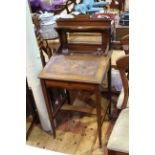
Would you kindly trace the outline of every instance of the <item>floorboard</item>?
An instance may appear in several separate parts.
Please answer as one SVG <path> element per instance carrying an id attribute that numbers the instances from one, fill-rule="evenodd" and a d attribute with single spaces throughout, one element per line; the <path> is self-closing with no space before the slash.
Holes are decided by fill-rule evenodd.
<path id="1" fill-rule="evenodd" d="M 27 144 L 32 146 L 63 153 L 75 155 L 107 155 L 107 151 L 106 147 L 107 141 L 108 139 L 114 123 L 115 122 L 115 118 L 110 121 L 109 121 L 107 117 L 102 126 L 102 142 L 103 144 L 101 150 L 99 147 L 97 132 L 97 126 L 96 115 L 89 115 L 89 116 L 84 113 L 73 111 L 68 112 L 68 111 L 61 111 L 58 115 L 57 120 L 56 135 L 56 139 L 54 139 L 51 133 L 46 132 L 42 130 L 39 124 L 34 125 L 34 126 L 30 135 L 27 141 Z M 80 101 L 80 99 L 76 99 L 76 104 L 73 103 L 73 105 L 78 106 L 78 102 L 79 102 L 80 108 L 85 105 L 85 107 L 88 107 L 88 102 L 87 105 L 84 101 Z M 90 99 L 90 104 L 93 111 L 95 110 L 93 101 L 94 98 L 93 95 L 89 97 L 93 100 L 91 100 Z M 107 100 L 104 98 L 102 98 L 102 105 L 103 109 L 106 104 L 107 104 Z M 117 98 L 118 97 L 113 97 L 113 102 L 112 104 L 115 108 L 115 102 Z M 117 115 L 114 108 L 113 109 L 113 117 Z M 67 110 L 70 108 L 67 104 Z M 88 100 L 84 98 L 83 96 L 83 100 Z"/>

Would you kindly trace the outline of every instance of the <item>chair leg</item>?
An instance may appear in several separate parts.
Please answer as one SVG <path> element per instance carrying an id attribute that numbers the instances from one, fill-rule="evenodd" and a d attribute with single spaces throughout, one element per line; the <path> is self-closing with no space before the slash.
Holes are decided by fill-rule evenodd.
<path id="1" fill-rule="evenodd" d="M 68 103 L 69 104 L 71 104 L 70 98 L 70 94 L 68 90 L 66 88 L 66 92 Z"/>
<path id="2" fill-rule="evenodd" d="M 111 150 L 108 150 L 108 155 L 116 155 L 116 152 Z"/>
<path id="3" fill-rule="evenodd" d="M 108 155 L 129 155 L 129 153 L 119 152 L 111 150 L 108 150 Z"/>
<path id="4" fill-rule="evenodd" d="M 101 123 L 101 96 L 100 91 L 98 88 L 96 91 L 96 103 L 97 117 L 98 131 L 99 145 L 100 149 L 102 146 L 102 138 Z"/>
<path id="5" fill-rule="evenodd" d="M 108 73 L 108 91 L 109 105 L 109 111 L 108 116 L 110 120 L 111 118 L 111 59 L 110 61 L 110 65 Z"/>

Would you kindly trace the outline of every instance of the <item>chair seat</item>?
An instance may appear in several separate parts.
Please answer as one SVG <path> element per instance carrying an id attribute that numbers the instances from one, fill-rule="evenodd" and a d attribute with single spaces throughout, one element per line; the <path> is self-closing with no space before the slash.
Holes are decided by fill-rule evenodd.
<path id="1" fill-rule="evenodd" d="M 122 110 L 115 124 L 112 132 L 108 142 L 107 148 L 110 150 L 122 152 L 127 153 L 129 153 L 129 109 L 127 108 L 123 110 Z"/>

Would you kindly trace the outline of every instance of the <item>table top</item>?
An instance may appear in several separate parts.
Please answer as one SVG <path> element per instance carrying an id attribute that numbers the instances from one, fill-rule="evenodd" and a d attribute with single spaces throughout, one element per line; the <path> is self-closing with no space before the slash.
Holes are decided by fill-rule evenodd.
<path id="1" fill-rule="evenodd" d="M 39 78 L 43 79 L 54 80 L 62 81 L 79 82 L 84 83 L 101 84 L 106 73 L 109 62 L 109 60 L 111 56 L 111 52 L 109 52 L 107 56 L 103 56 L 85 55 L 74 54 L 70 55 L 57 55 L 52 57 L 44 68 L 39 75 Z"/>

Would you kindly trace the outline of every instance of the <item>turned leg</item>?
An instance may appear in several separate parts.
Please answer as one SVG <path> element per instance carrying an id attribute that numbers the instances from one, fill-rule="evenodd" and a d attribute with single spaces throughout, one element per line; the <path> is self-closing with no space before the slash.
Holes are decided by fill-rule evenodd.
<path id="1" fill-rule="evenodd" d="M 50 121 L 51 126 L 53 131 L 53 136 L 55 139 L 56 135 L 54 123 L 54 120 L 53 113 L 51 108 L 50 99 L 48 95 L 48 92 L 46 87 L 45 82 L 44 80 L 41 80 L 41 83 L 44 97 L 47 110 Z"/>
<path id="2" fill-rule="evenodd" d="M 109 105 L 109 110 L 108 115 L 110 120 L 111 118 L 111 59 L 109 63 L 110 63 L 110 64 L 108 72 L 108 91 Z"/>

